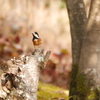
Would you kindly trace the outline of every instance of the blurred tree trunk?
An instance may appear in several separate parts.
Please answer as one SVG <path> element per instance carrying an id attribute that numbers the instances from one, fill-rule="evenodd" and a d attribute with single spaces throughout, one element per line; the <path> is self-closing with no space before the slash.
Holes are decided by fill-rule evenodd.
<path id="1" fill-rule="evenodd" d="M 69 17 L 70 23 L 71 32 L 72 42 L 72 53 L 73 65 L 71 77 L 70 90 L 70 100 L 99 100 L 100 96 L 100 90 L 99 92 L 100 86 L 100 74 L 99 76 L 100 70 L 100 61 L 99 63 L 100 57 L 100 11 L 99 13 L 100 7 L 100 0 L 92 0 L 91 2 L 89 14 L 88 18 L 86 17 L 86 13 L 84 4 L 83 0 L 66 0 L 66 3 Z"/>

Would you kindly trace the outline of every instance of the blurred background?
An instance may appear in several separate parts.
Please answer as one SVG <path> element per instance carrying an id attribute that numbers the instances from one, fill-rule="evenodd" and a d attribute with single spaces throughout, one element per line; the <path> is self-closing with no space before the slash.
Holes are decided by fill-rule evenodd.
<path id="1" fill-rule="evenodd" d="M 41 48 L 43 48 L 46 50 L 50 50 L 52 53 L 49 60 L 47 65 L 45 69 L 41 71 L 41 74 L 40 81 L 47 83 L 51 83 L 61 87 L 64 88 L 68 89 L 69 87 L 70 75 L 72 62 L 71 53 L 71 39 L 70 32 L 69 21 L 66 6 L 66 4 L 64 0 L 0 0 L 0 60 L 7 60 L 14 57 L 17 57 L 22 54 L 26 54 L 34 50 L 34 47 L 32 43 L 32 37 L 31 33 L 35 31 L 39 33 L 42 40 Z M 84 0 L 86 1 L 85 3 L 87 6 L 86 10 L 87 9 L 89 4 L 88 0 Z"/>

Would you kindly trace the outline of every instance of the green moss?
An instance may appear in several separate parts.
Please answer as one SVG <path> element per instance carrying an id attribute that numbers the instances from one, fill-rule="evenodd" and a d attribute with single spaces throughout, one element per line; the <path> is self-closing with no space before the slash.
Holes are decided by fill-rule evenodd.
<path id="1" fill-rule="evenodd" d="M 70 89 L 70 97 L 72 98 L 74 95 L 76 98 L 77 93 L 76 95 L 77 91 L 76 93 L 77 87 L 76 83 L 77 83 L 76 79 L 78 71 L 78 65 L 77 64 L 73 64 L 72 73 L 71 71 L 71 76 Z M 72 100 L 71 98 L 70 100 Z"/>
<path id="2" fill-rule="evenodd" d="M 70 91 L 70 100 L 99 100 L 100 98 L 100 89 L 98 89 L 96 88 L 94 80 L 89 76 L 87 75 L 89 74 L 80 73 L 78 70 L 78 65 L 73 65 L 72 74 L 71 72 L 72 75 L 71 76 Z"/>
<path id="3" fill-rule="evenodd" d="M 92 88 L 90 91 L 89 96 L 88 94 L 87 100 L 99 100 L 100 98 L 100 90 L 96 88 Z"/>
<path id="4" fill-rule="evenodd" d="M 80 100 L 86 100 L 86 98 L 90 90 L 90 86 L 89 88 L 86 77 L 84 74 L 81 73 L 77 75 L 77 80 L 76 78 L 77 84 L 77 95 L 79 99 Z"/>
<path id="5" fill-rule="evenodd" d="M 71 73 L 71 83 L 70 83 L 70 100 L 86 100 L 87 93 L 88 94 L 90 89 L 88 88 L 87 80 L 85 75 L 81 73 L 78 73 L 78 65 L 75 64 L 75 65 L 73 65 L 72 73 Z M 78 73 L 78 74 L 77 73 Z"/>
<path id="6" fill-rule="evenodd" d="M 89 95 L 88 98 L 88 100 L 96 100 L 94 98 L 96 97 L 96 93 L 92 90 Z"/>
<path id="7" fill-rule="evenodd" d="M 56 86 L 50 84 L 46 84 L 41 82 L 39 83 L 38 96 L 38 100 L 57 100 L 61 98 L 65 99 L 63 100 L 68 100 L 68 90 L 65 90 Z"/>

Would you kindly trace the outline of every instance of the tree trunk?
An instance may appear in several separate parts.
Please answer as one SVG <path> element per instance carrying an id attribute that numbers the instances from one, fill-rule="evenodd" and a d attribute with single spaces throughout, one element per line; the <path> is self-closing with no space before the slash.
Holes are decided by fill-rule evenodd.
<path id="1" fill-rule="evenodd" d="M 0 64 L 0 100 L 37 100 L 37 95 L 38 85 L 40 69 L 45 67 L 46 64 L 48 60 L 50 53 L 50 51 L 47 52 L 45 56 L 43 50 L 38 49 L 34 51 L 32 55 L 30 55 L 26 56 L 26 55 L 6 61 L 3 62 L 1 66 Z"/>
<path id="2" fill-rule="evenodd" d="M 70 96 L 76 96 L 77 94 L 76 90 L 77 88 L 76 84 L 77 86 L 76 78 L 78 70 L 79 64 L 80 56 L 82 45 L 83 40 L 85 35 L 86 35 L 86 29 L 85 31 L 86 27 L 86 21 L 87 23 L 86 13 L 84 8 L 84 4 L 82 0 L 74 0 L 76 1 L 70 0 L 66 0 L 66 1 L 68 12 L 69 17 L 70 21 L 70 26 L 72 41 L 72 62 L 73 60 L 71 76 L 70 91 Z"/>
<path id="3" fill-rule="evenodd" d="M 87 27 L 86 32 L 87 30 L 87 37 L 86 35 L 84 42 L 83 40 L 83 44 L 80 58 L 79 66 L 78 79 L 80 76 L 85 79 L 83 81 L 82 79 L 84 86 L 84 88 L 86 88 L 84 92 L 85 92 L 85 97 L 87 97 L 83 100 L 87 99 L 89 100 L 90 94 L 91 96 L 94 92 L 96 96 L 92 97 L 92 100 L 99 100 L 100 96 L 97 94 L 100 92 L 98 91 L 98 93 L 95 93 L 95 91 L 99 90 L 100 86 L 100 73 L 99 75 L 100 71 L 100 0 L 92 0 L 91 5 L 90 11 L 88 19 Z M 81 88 L 80 86 L 79 88 Z"/>
<path id="4" fill-rule="evenodd" d="M 70 0 L 66 0 L 67 7 L 70 21 L 71 32 L 72 40 L 72 46 L 73 64 L 71 80 L 70 87 L 70 100 L 99 100 L 100 96 L 99 90 L 100 88 L 100 74 L 99 76 L 100 70 L 100 33 L 100 0 L 92 0 L 88 19 L 86 17 L 85 9 L 84 5 L 83 0 L 74 0 L 76 1 Z M 80 24 L 74 24 L 77 23 L 80 22 Z M 76 57 L 76 58 L 74 57 L 75 55 Z M 79 30 L 81 31 L 76 31 Z"/>

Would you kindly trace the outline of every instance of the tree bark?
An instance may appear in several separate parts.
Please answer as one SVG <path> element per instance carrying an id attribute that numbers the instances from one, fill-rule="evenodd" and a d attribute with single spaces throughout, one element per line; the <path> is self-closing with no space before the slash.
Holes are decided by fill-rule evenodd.
<path id="1" fill-rule="evenodd" d="M 86 33 L 85 28 L 86 30 L 86 21 L 87 23 L 86 12 L 84 6 L 83 0 L 73 0 L 75 1 L 71 0 L 66 0 L 66 1 L 68 12 L 69 17 L 70 21 L 70 26 L 72 41 L 72 50 L 73 64 L 77 64 L 79 62 L 81 49 L 82 45 L 83 39 Z"/>
<path id="2" fill-rule="evenodd" d="M 77 87 L 76 85 L 77 81 L 76 83 L 76 78 L 78 70 L 79 64 L 80 56 L 82 45 L 83 40 L 86 34 L 86 21 L 87 23 L 86 13 L 84 5 L 83 0 L 73 0 L 75 1 L 71 0 L 66 0 L 67 10 L 68 8 L 68 13 L 70 21 L 71 38 L 72 40 L 72 62 L 73 60 L 72 68 L 71 77 L 70 88 L 71 86 L 70 91 L 70 96 L 76 96 L 77 94 L 76 89 Z"/>
<path id="3" fill-rule="evenodd" d="M 100 11 L 99 13 L 100 9 L 100 0 L 92 0 L 90 9 L 88 21 L 87 26 L 87 30 L 86 28 L 87 34 L 84 41 L 83 40 L 83 44 L 80 58 L 79 66 L 78 79 L 81 75 L 83 79 L 84 78 L 83 84 L 84 83 L 85 83 L 84 88 L 86 88 L 84 92 L 85 92 L 85 96 L 84 100 L 87 99 L 89 99 L 89 95 L 95 94 L 94 98 L 91 99 L 94 100 L 98 100 L 100 97 L 100 95 L 98 95 L 100 86 L 100 60 L 99 62 L 100 58 Z M 94 92 L 97 91 L 98 91 L 98 93 Z M 81 88 L 80 86 L 79 88 Z"/>
<path id="4" fill-rule="evenodd" d="M 6 61 L 4 61 L 0 67 L 0 100 L 37 100 L 37 92 L 38 88 L 39 74 L 41 69 L 44 68 L 47 62 L 50 55 L 50 51 L 46 51 L 48 52 L 44 55 L 44 50 L 36 49 L 38 50 L 36 50 L 31 54 L 33 55 L 30 55 L 26 56 L 26 55 L 18 57 L 19 58 L 14 58 L 10 60 Z"/>
<path id="5" fill-rule="evenodd" d="M 72 42 L 72 55 L 73 63 L 71 79 L 70 88 L 70 100 L 99 100 L 100 96 L 100 91 L 99 93 L 100 85 L 100 74 L 99 76 L 100 70 L 100 33 L 100 0 L 93 0 L 91 1 L 91 5 L 88 18 L 86 18 L 85 8 L 84 5 L 83 0 L 74 0 L 76 1 L 70 0 L 66 0 L 66 3 L 68 11 L 70 23 L 71 32 Z"/>

